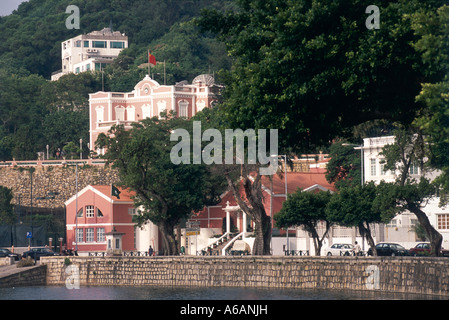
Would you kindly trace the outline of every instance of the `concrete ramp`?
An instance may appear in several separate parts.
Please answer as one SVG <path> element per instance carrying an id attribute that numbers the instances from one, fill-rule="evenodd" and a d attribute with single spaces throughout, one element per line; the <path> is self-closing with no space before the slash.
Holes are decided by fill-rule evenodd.
<path id="1" fill-rule="evenodd" d="M 31 286 L 41 286 L 46 285 L 46 265 L 38 265 L 27 267 L 17 268 L 17 265 L 13 264 L 8 266 L 0 266 L 0 287 L 8 287 Z"/>

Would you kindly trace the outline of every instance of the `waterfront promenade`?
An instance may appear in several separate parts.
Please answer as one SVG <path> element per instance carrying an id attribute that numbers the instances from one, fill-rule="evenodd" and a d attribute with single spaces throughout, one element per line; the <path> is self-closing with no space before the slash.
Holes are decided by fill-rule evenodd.
<path id="1" fill-rule="evenodd" d="M 0 287 L 39 286 L 66 286 L 68 282 L 82 287 L 109 286 L 138 287 L 176 287 L 217 288 L 221 287 L 281 289 L 315 289 L 427 295 L 438 297 L 449 297 L 449 258 L 415 257 L 272 257 L 268 256 L 216 257 L 178 256 L 166 257 L 41 257 L 40 263 L 33 267 L 17 268 L 15 264 L 0 267 Z"/>

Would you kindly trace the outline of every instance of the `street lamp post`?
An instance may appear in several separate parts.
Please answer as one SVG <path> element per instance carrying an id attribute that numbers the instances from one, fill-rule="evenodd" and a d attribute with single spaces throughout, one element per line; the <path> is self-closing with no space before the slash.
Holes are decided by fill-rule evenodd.
<path id="1" fill-rule="evenodd" d="M 78 162 L 75 163 L 76 171 L 76 181 L 75 186 L 76 190 L 75 197 L 75 238 L 75 250 L 77 253 L 78 249 L 78 207 Z"/>
<path id="2" fill-rule="evenodd" d="M 363 189 L 364 183 L 364 157 L 363 148 L 363 144 L 359 145 L 355 144 L 343 143 L 342 146 L 353 146 L 354 148 L 354 150 L 356 150 L 360 149 L 361 153 L 361 186 Z M 363 235 L 362 237 L 362 250 L 366 249 L 365 248 L 365 243 Z"/>
<path id="3" fill-rule="evenodd" d="M 284 158 L 284 179 L 285 197 L 285 201 L 287 201 L 288 194 L 287 189 L 287 155 L 280 156 Z M 287 253 L 289 250 L 289 229 L 287 225 L 286 235 L 287 243 Z"/>

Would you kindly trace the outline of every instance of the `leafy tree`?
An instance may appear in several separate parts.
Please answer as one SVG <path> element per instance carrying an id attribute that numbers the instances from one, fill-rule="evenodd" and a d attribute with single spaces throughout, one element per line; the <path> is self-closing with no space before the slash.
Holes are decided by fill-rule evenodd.
<path id="1" fill-rule="evenodd" d="M 352 148 L 352 144 L 345 145 L 345 142 L 337 142 L 331 145 L 329 153 L 330 159 L 326 167 L 327 172 L 326 177 L 327 181 L 335 184 L 336 189 L 340 189 L 344 187 L 361 185 L 361 154 Z"/>
<path id="2" fill-rule="evenodd" d="M 63 149 L 68 143 L 76 146 L 75 155 L 79 155 L 80 151 L 86 151 L 87 147 L 86 142 L 89 142 L 89 117 L 87 109 L 74 111 L 62 109 L 61 110 L 48 114 L 44 119 L 42 124 L 44 141 L 49 145 L 49 151 L 52 156 L 59 149 Z M 79 139 L 83 140 L 83 150 L 79 150 Z"/>
<path id="3" fill-rule="evenodd" d="M 0 186 L 0 223 L 3 224 L 13 224 L 15 221 L 15 216 L 13 208 L 13 206 L 11 202 L 13 198 L 13 194 L 12 190 L 6 187 L 2 186 Z"/>
<path id="4" fill-rule="evenodd" d="M 201 210 L 212 199 L 216 200 L 215 196 L 210 197 L 211 183 L 208 179 L 209 173 L 205 165 L 183 164 L 175 165 L 170 158 L 170 153 L 175 143 L 170 140 L 170 135 L 173 130 L 181 128 L 189 129 L 190 121 L 174 117 L 172 113 L 168 114 L 161 113 L 161 118 L 146 119 L 135 125 L 130 131 L 125 131 L 123 126 L 114 126 L 109 132 L 109 136 L 101 135 L 97 141 L 97 147 L 107 147 L 105 158 L 113 162 L 114 167 L 118 168 L 121 184 L 136 192 L 135 202 L 137 207 L 141 205 L 144 209 L 137 221 L 140 225 L 149 220 L 157 225 L 162 235 L 164 255 L 177 255 L 179 250 L 174 235 L 174 228 L 182 219 L 186 219 L 195 211 Z"/>
<path id="5" fill-rule="evenodd" d="M 428 201 L 437 194 L 437 190 L 436 185 L 431 183 L 430 179 L 425 176 L 429 168 L 429 164 L 424 161 L 429 153 L 429 144 L 426 143 L 421 131 L 413 127 L 406 128 L 399 126 L 395 132 L 395 143 L 384 147 L 382 153 L 385 157 L 385 170 L 391 170 L 398 175 L 395 183 L 384 184 L 384 190 L 379 205 L 384 211 L 401 212 L 408 210 L 416 215 L 419 222 L 424 229 L 431 244 L 432 254 L 438 256 L 440 253 L 442 241 L 442 236 L 431 224 L 427 215 L 423 210 Z M 410 167 L 417 166 L 422 173 L 418 182 L 410 176 Z"/>
<path id="6" fill-rule="evenodd" d="M 291 194 L 283 204 L 282 208 L 274 217 L 275 222 L 277 227 L 284 228 L 292 226 L 303 226 L 305 230 L 310 234 L 313 239 L 316 256 L 319 256 L 321 252 L 322 242 L 327 235 L 333 223 L 327 218 L 326 208 L 332 196 L 330 192 L 309 192 L 298 189 L 295 193 Z M 324 232 L 320 235 L 318 231 L 318 227 L 321 222 L 325 225 Z"/>
<path id="7" fill-rule="evenodd" d="M 426 68 L 425 70 L 430 78 L 427 83 L 423 83 L 421 92 L 417 98 L 419 102 L 423 103 L 426 107 L 415 122 L 418 127 L 425 133 L 430 151 L 428 155 L 430 164 L 435 168 L 439 169 L 443 172 L 437 180 L 441 184 L 442 188 L 440 195 L 443 202 L 447 203 L 449 191 L 449 161 L 447 156 L 449 148 L 449 97 L 447 93 L 449 92 L 449 53 L 447 49 L 449 46 L 449 6 L 445 5 L 435 11 L 429 13 L 419 12 L 411 15 L 412 26 L 415 31 L 421 38 L 414 43 L 414 47 L 421 55 Z"/>
<path id="8" fill-rule="evenodd" d="M 332 222 L 348 227 L 358 227 L 360 233 L 367 241 L 374 254 L 377 255 L 377 251 L 375 245 L 371 232 L 370 224 L 390 221 L 395 213 L 383 214 L 377 205 L 377 196 L 382 193 L 374 183 L 370 182 L 363 186 L 359 185 L 351 186 L 343 188 L 333 195 L 326 209 L 327 217 Z"/>
<path id="9" fill-rule="evenodd" d="M 216 175 L 225 177 L 228 188 L 232 193 L 237 203 L 244 212 L 250 216 L 255 225 L 255 240 L 252 251 L 253 255 L 270 255 L 271 225 L 271 219 L 266 213 L 263 201 L 262 183 L 263 175 L 259 174 L 261 165 L 260 163 L 254 164 L 250 164 L 246 161 L 241 164 L 237 163 L 236 158 L 236 154 L 233 154 L 233 164 L 226 164 L 224 158 L 220 159 L 222 164 L 216 164 L 211 166 L 214 170 Z M 205 109 L 193 118 L 202 122 L 202 130 L 212 128 L 220 131 L 221 137 L 225 137 L 225 129 L 229 127 L 226 119 L 219 116 L 219 110 L 215 108 L 213 109 Z M 230 150 L 220 150 L 222 156 Z M 234 140 L 232 148 L 234 150 L 236 142 Z M 247 155 L 247 149 L 245 149 L 245 158 Z"/>
<path id="10" fill-rule="evenodd" d="M 61 69 L 61 42 L 80 34 L 84 34 L 107 27 L 112 23 L 113 29 L 126 33 L 129 38 L 130 43 L 136 45 L 138 51 L 143 54 L 147 51 L 150 43 L 166 34 L 175 23 L 187 21 L 198 15 L 203 7 L 217 8 L 226 7 L 233 1 L 189 0 L 184 1 L 174 0 L 121 0 L 117 1 L 103 0 L 30 0 L 22 3 L 11 15 L 0 18 L 0 57 L 12 59 L 31 73 L 41 75 L 46 78 L 50 78 L 51 72 Z M 67 29 L 65 23 L 67 18 L 66 9 L 68 5 L 77 5 L 80 10 L 80 29 Z"/>
<path id="11" fill-rule="evenodd" d="M 353 126 L 371 120 L 382 118 L 410 123 L 421 106 L 415 99 L 425 78 L 420 57 L 410 44 L 417 39 L 407 15 L 419 11 L 433 10 L 441 5 L 444 1 L 391 1 L 381 6 L 381 27 L 377 30 L 368 30 L 364 24 L 368 16 L 363 12 L 372 2 L 355 0 L 348 1 L 246 0 L 238 0 L 239 10 L 222 13 L 210 10 L 204 12 L 198 23 L 203 29 L 214 32 L 226 43 L 229 54 L 234 58 L 233 68 L 227 77 L 224 114 L 235 128 L 275 128 L 280 130 L 281 145 L 303 151 L 326 143 L 336 136 L 348 134 Z"/>

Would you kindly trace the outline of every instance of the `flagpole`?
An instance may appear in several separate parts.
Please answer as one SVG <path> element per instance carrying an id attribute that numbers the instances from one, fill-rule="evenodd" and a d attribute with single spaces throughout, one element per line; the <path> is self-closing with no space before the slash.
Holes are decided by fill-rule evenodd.
<path id="1" fill-rule="evenodd" d="M 148 62 L 148 76 L 151 77 L 150 68 L 151 63 L 150 65 L 150 59 L 149 54 L 150 56 L 150 52 L 148 49 L 148 56 L 147 54 Z"/>

